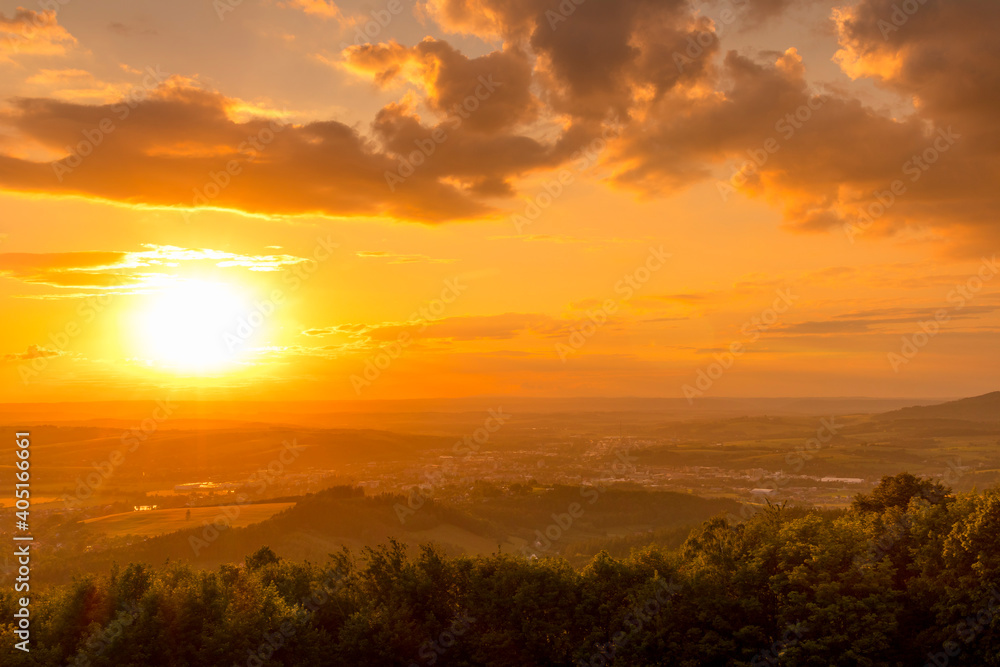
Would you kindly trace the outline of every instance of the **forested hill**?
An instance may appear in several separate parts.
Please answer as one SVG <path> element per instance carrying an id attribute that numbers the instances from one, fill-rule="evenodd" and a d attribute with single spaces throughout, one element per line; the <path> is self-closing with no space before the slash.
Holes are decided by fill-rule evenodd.
<path id="1" fill-rule="evenodd" d="M 621 560 L 602 554 L 580 571 L 557 559 L 534 560 L 512 555 L 446 558 L 428 546 L 414 553 L 394 541 L 354 557 L 345 551 L 318 563 L 285 561 L 263 547 L 238 566 L 225 565 L 214 571 L 195 571 L 183 565 L 129 565 L 33 596 L 32 652 L 13 651 L 13 593 L 0 593 L 5 665 L 215 665 L 470 666 L 617 665 L 740 666 L 763 665 L 1000 665 L 1000 493 L 997 489 L 957 497 L 942 486 L 904 474 L 887 479 L 843 513 L 792 512 L 778 507 L 765 508 L 740 525 L 718 518 L 704 523 L 678 550 L 645 549 Z"/>

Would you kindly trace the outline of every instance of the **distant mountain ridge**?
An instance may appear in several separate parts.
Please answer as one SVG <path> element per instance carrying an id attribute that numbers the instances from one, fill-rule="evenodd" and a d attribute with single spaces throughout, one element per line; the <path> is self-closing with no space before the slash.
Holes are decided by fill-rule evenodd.
<path id="1" fill-rule="evenodd" d="M 979 396 L 962 399 L 935 405 L 908 407 L 880 414 L 877 419 L 884 420 L 941 419 L 986 422 L 1000 422 L 1000 390 Z"/>
<path id="2" fill-rule="evenodd" d="M 171 416 L 160 425 L 163 430 L 216 428 L 269 424 L 287 427 L 372 429 L 411 432 L 426 432 L 429 424 L 436 433 L 443 415 L 467 414 L 475 421 L 481 421 L 483 412 L 500 407 L 515 415 L 593 415 L 603 413 L 621 413 L 627 421 L 645 413 L 659 421 L 682 421 L 694 418 L 723 418 L 758 416 L 877 414 L 918 404 L 933 405 L 948 399 L 844 397 L 780 397 L 758 398 L 712 397 L 700 398 L 691 403 L 685 398 L 602 397 L 551 398 L 514 396 L 481 396 L 468 398 L 432 399 L 301 401 L 199 401 L 170 399 Z M 155 401 L 119 401 L 43 403 L 0 403 L 0 424 L 23 426 L 33 425 L 98 426 L 117 428 L 137 425 L 155 413 L 159 406 Z"/>

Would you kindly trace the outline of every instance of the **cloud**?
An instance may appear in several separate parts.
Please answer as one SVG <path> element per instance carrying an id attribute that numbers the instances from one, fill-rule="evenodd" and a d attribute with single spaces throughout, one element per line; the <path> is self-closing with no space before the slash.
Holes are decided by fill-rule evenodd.
<path id="1" fill-rule="evenodd" d="M 500 132 L 492 134 L 463 130 L 464 124 L 457 128 L 451 120 L 446 119 L 432 126 L 425 125 L 411 107 L 403 104 L 390 104 L 377 113 L 373 128 L 385 150 L 397 160 L 420 165 L 415 170 L 418 176 L 442 182 L 460 181 L 472 198 L 506 197 L 515 194 L 510 179 L 529 173 L 550 170 L 568 161 L 590 136 L 584 131 L 571 127 L 552 143 L 548 144 L 526 135 Z M 423 187 L 422 181 L 409 178 L 405 183 L 395 186 L 400 193 Z M 428 145 L 433 147 L 433 154 L 425 158 Z M 393 167 L 398 173 L 400 161 Z"/>
<path id="2" fill-rule="evenodd" d="M 39 12 L 22 8 L 18 8 L 10 18 L 0 13 L 0 62 L 10 60 L 12 56 L 19 54 L 40 55 L 65 55 L 68 46 L 75 45 L 78 41 L 58 23 L 56 12 L 50 10 Z"/>
<path id="3" fill-rule="evenodd" d="M 398 81 L 406 81 L 416 85 L 424 92 L 426 104 L 440 115 L 461 118 L 464 128 L 487 132 L 501 131 L 535 120 L 540 105 L 530 89 L 532 78 L 532 63 L 525 51 L 515 46 L 474 58 L 468 58 L 446 42 L 428 37 L 413 47 L 405 47 L 395 42 L 354 46 L 344 51 L 346 66 L 350 71 L 370 77 L 381 86 L 388 86 Z"/>
<path id="4" fill-rule="evenodd" d="M 452 259 L 433 258 L 426 255 L 418 254 L 400 254 L 383 251 L 357 251 L 356 256 L 368 259 L 381 259 L 386 260 L 391 264 L 428 263 L 452 263 L 458 260 Z"/>
<path id="5" fill-rule="evenodd" d="M 4 354 L 2 358 L 6 361 L 10 361 L 23 360 L 21 361 L 60 356 L 63 352 L 36 345 L 29 345 L 24 353 L 12 353 Z"/>
<path id="6" fill-rule="evenodd" d="M 551 234 L 517 234 L 515 235 L 502 235 L 489 237 L 490 240 L 505 240 L 529 242 L 544 242 L 560 244 L 583 244 L 589 246 L 589 249 L 602 249 L 611 244 L 620 244 L 643 243 L 647 241 L 646 239 L 616 238 L 584 238 L 567 235 Z"/>
<path id="7" fill-rule="evenodd" d="M 658 301 L 679 303 L 685 305 L 699 305 L 707 302 L 718 295 L 706 293 L 680 293 L 678 294 L 650 295 L 647 298 L 652 301 Z"/>
<path id="8" fill-rule="evenodd" d="M 303 334 L 311 336 L 327 336 L 338 335 L 352 338 L 361 343 L 363 347 L 376 347 L 399 338 L 400 334 L 407 333 L 421 342 L 508 340 L 523 335 L 548 337 L 568 335 L 569 323 L 541 314 L 506 313 L 492 316 L 462 316 L 422 322 L 388 322 L 369 324 L 354 323 L 306 330 Z"/>
<path id="9" fill-rule="evenodd" d="M 720 13 L 727 9 L 733 12 L 742 30 L 756 27 L 772 19 L 779 18 L 795 6 L 824 2 L 827 0 L 715 0 L 713 4 L 716 11 Z"/>
<path id="10" fill-rule="evenodd" d="M 78 69 L 41 69 L 27 79 L 25 83 L 38 87 L 50 95 L 61 100 L 95 104 L 108 103 L 130 97 L 142 95 L 141 88 L 124 82 L 111 82 L 100 80 L 89 71 Z M 131 74 L 145 74 L 144 72 L 123 68 Z"/>
<path id="11" fill-rule="evenodd" d="M 145 245 L 146 250 L 130 252 L 108 251 L 90 251 L 55 253 L 0 253 L 0 275 L 32 284 L 39 284 L 63 288 L 115 288 L 141 285 L 155 273 L 161 274 L 170 267 L 177 267 L 181 263 L 202 263 L 221 268 L 237 267 L 260 272 L 272 272 L 309 260 L 288 255 L 246 255 L 208 249 L 186 249 L 173 246 Z"/>
<path id="12" fill-rule="evenodd" d="M 683 2 L 640 0 L 564 4 L 573 10 L 542 0 L 430 0 L 421 7 L 448 31 L 505 39 L 505 49 L 523 48 L 537 56 L 533 77 L 548 108 L 582 123 L 600 122 L 617 113 L 624 125 L 623 137 L 604 158 L 614 172 L 613 184 L 650 196 L 660 196 L 722 174 L 720 193 L 726 199 L 738 192 L 779 206 L 790 228 L 806 231 L 842 230 L 861 221 L 870 236 L 906 233 L 927 237 L 933 229 L 969 252 L 978 244 L 1000 239 L 993 213 L 1000 201 L 995 184 L 1000 178 L 1000 130 L 994 120 L 1000 101 L 1000 43 L 994 37 L 1000 21 L 1000 5 L 991 0 L 925 0 L 911 17 L 893 0 L 865 0 L 832 13 L 840 47 L 836 59 L 852 78 L 868 77 L 917 106 L 912 114 L 896 116 L 865 105 L 846 88 L 817 90 L 806 77 L 806 65 L 794 47 L 773 56 L 730 52 L 722 56 L 721 27 Z M 812 4 L 812 0 L 769 0 L 736 8 L 738 25 L 745 28 L 786 15 L 795 7 Z M 868 224 L 865 210 L 880 211 L 878 199 L 897 181 L 906 190 Z M 776 141 L 776 152 L 763 151 L 768 139 Z M 766 164 L 751 160 L 763 152 Z"/>
<path id="13" fill-rule="evenodd" d="M 281 7 L 301 10 L 308 15 L 315 16 L 325 19 L 343 19 L 342 12 L 336 4 L 327 0 L 289 0 L 288 2 L 280 3 Z"/>
<path id="14" fill-rule="evenodd" d="M 967 0 L 960 2 L 929 0 L 917 3 L 915 12 L 908 13 L 892 0 L 864 0 L 834 14 L 841 48 L 836 57 L 844 70 L 854 78 L 869 77 L 883 87 L 914 101 L 917 119 L 941 127 L 952 127 L 962 139 L 942 160 L 948 164 L 928 170 L 919 190 L 912 199 L 912 216 L 936 227 L 960 226 L 970 237 L 970 245 L 984 241 L 994 244 L 998 239 L 995 211 L 1000 202 L 1000 192 L 994 185 L 1000 178 L 1000 128 L 996 123 L 996 111 L 1000 106 L 1000 44 L 995 37 L 1000 21 L 1000 4 L 989 0 Z"/>
<path id="15" fill-rule="evenodd" d="M 58 155 L 82 142 L 107 117 L 115 124 L 76 169 L 57 175 L 50 164 L 0 155 L 0 187 L 12 190 L 98 197 L 129 203 L 185 207 L 208 206 L 275 215 L 379 216 L 426 222 L 495 218 L 501 199 L 514 196 L 519 179 L 557 170 L 610 126 L 621 128 L 599 159 L 611 186 L 658 198 L 703 181 L 713 181 L 722 199 L 743 196 L 760 199 L 780 209 L 789 229 L 873 237 L 896 235 L 947 241 L 961 253 L 1000 239 L 994 211 L 1000 203 L 1000 129 L 994 119 L 1000 104 L 1000 6 L 994 0 L 925 0 L 911 17 L 893 0 L 863 0 L 832 13 L 840 66 L 853 78 L 867 78 L 915 107 L 898 115 L 862 102 L 849 85 L 818 87 L 808 75 L 810 66 L 793 46 L 783 52 L 723 50 L 720 25 L 685 0 L 555 3 L 548 0 L 428 0 L 419 9 L 447 31 L 501 39 L 501 46 L 470 57 L 443 39 L 429 37 L 411 46 L 392 41 L 348 47 L 336 64 L 385 88 L 404 87 L 401 98 L 380 108 L 368 130 L 332 121 L 287 125 L 277 132 L 242 102 L 175 79 L 131 105 L 87 106 L 19 98 L 3 120 L 26 147 L 41 145 Z M 783 17 L 814 0 L 761 0 L 736 9 L 747 27 Z M 296 9 L 334 16 L 332 2 L 296 0 Z M 243 145 L 265 130 L 276 136 L 250 159 Z"/>
<path id="16" fill-rule="evenodd" d="M 289 255 L 248 255 L 209 249 L 187 249 L 174 246 L 143 245 L 149 250 L 127 253 L 124 265 L 132 268 L 165 265 L 174 265 L 178 262 L 192 262 L 203 261 L 211 263 L 220 268 L 233 267 L 243 267 L 252 271 L 267 272 L 278 271 L 286 267 L 308 262 L 308 259 Z"/>
<path id="17" fill-rule="evenodd" d="M 790 201 L 784 207 L 795 225 L 810 226 L 823 202 L 835 201 L 842 184 L 853 183 L 858 191 L 887 184 L 891 179 L 900 176 L 900 167 L 913 152 L 924 148 L 926 142 L 924 125 L 915 120 L 901 122 L 879 115 L 853 100 L 814 93 L 806 82 L 801 59 L 793 48 L 768 65 L 731 52 L 724 59 L 722 76 L 731 83 L 722 94 L 693 98 L 664 98 L 641 128 L 627 128 L 617 159 L 632 165 L 617 174 L 617 183 L 638 189 L 675 188 L 709 177 L 714 168 L 735 160 L 742 170 L 738 178 L 733 166 L 721 187 L 758 195 L 780 194 Z M 724 189 L 719 190 L 724 198 L 731 195 Z"/>
<path id="18" fill-rule="evenodd" d="M 461 182 L 470 195 L 477 198 L 509 197 L 515 194 L 511 180 L 526 174 L 553 169 L 569 160 L 593 135 L 595 129 L 579 122 L 540 133 L 537 126 L 541 104 L 532 91 L 534 64 L 524 49 L 512 45 L 476 58 L 469 58 L 442 40 L 426 38 L 414 47 L 405 47 L 395 42 L 355 46 L 344 50 L 346 69 L 369 78 L 384 88 L 401 82 L 416 86 L 434 117 L 425 122 L 409 99 L 384 106 L 376 115 L 372 129 L 376 139 L 388 154 L 403 163 L 417 165 L 419 174 L 443 182 Z M 401 191 L 421 186 L 407 182 L 398 186 Z"/>
<path id="19" fill-rule="evenodd" d="M 674 87 L 691 85 L 701 79 L 709 69 L 710 55 L 718 50 L 717 41 L 707 47 L 708 54 L 681 70 L 675 64 L 674 53 L 684 51 L 689 40 L 711 30 L 711 20 L 694 14 L 690 5 L 682 0 L 624 0 L 617 2 L 554 3 L 541 0 L 431 0 L 423 9 L 447 30 L 477 34 L 486 38 L 500 34 L 508 43 L 529 46 L 538 57 L 537 75 L 544 85 L 549 104 L 557 111 L 579 119 L 594 121 L 607 120 L 609 115 L 626 115 L 639 99 L 655 99 Z"/>
<path id="20" fill-rule="evenodd" d="M 530 31 L 532 16 L 537 12 L 538 0 L 510 0 L 506 2 L 487 0 L 428 0 L 419 5 L 419 12 L 423 15 L 432 17 L 441 27 L 450 32 L 476 35 L 488 40 L 497 37 L 516 37 Z"/>
<path id="21" fill-rule="evenodd" d="M 886 308 L 835 315 L 823 321 L 808 321 L 786 325 L 779 325 L 774 328 L 775 332 L 783 334 L 862 334 L 874 332 L 883 333 L 906 333 L 913 329 L 912 325 L 935 320 L 936 308 L 919 309 L 897 308 Z M 967 306 L 960 311 L 948 310 L 949 322 L 960 320 L 978 320 L 982 316 L 997 312 L 999 308 L 987 306 Z M 903 324 L 911 325 L 907 327 L 897 326 Z"/>
<path id="22" fill-rule="evenodd" d="M 961 227 L 967 232 L 976 229 L 997 235 L 988 213 L 999 203 L 996 189 L 988 185 L 997 174 L 996 141 L 975 131 L 973 125 L 953 125 L 948 118 L 930 119 L 923 112 L 900 118 L 889 117 L 846 95 L 813 91 L 805 79 L 803 62 L 793 49 L 768 64 L 729 52 L 721 69 L 729 85 L 721 94 L 692 98 L 669 97 L 650 112 L 645 123 L 627 127 L 611 161 L 625 166 L 614 175 L 616 184 L 651 195 L 674 190 L 722 173 L 715 186 L 724 202 L 738 193 L 763 199 L 782 209 L 788 226 L 803 231 L 849 231 L 852 242 L 860 234 L 881 235 L 928 228 Z M 982 130 L 994 134 L 993 125 L 981 125 Z M 983 141 L 970 141 L 972 129 Z"/>
<path id="23" fill-rule="evenodd" d="M 128 254 L 120 252 L 84 251 L 82 252 L 50 253 L 0 253 L 0 275 L 16 279 L 28 283 L 62 287 L 85 287 L 102 288 L 122 285 L 134 281 L 111 269 L 121 265 Z"/>
<path id="24" fill-rule="evenodd" d="M 26 79 L 26 83 L 38 85 L 47 85 L 60 84 L 68 82 L 80 82 L 89 83 L 94 80 L 93 74 L 87 71 L 78 69 L 41 69 L 37 73 Z"/>
<path id="25" fill-rule="evenodd" d="M 148 36 L 158 35 L 158 31 L 147 28 L 143 28 L 133 25 L 115 21 L 108 24 L 108 29 L 121 36 L 128 37 L 136 34 Z"/>
<path id="26" fill-rule="evenodd" d="M 181 207 L 212 206 L 265 214 L 382 215 L 424 221 L 471 218 L 490 211 L 465 188 L 439 181 L 440 176 L 460 171 L 475 179 L 477 169 L 461 163 L 450 170 L 446 159 L 435 158 L 435 169 L 422 169 L 408 179 L 407 185 L 392 193 L 385 177 L 398 163 L 350 126 L 334 121 L 318 121 L 300 125 L 282 125 L 256 117 L 238 123 L 226 112 L 238 102 L 173 79 L 151 92 L 146 98 L 108 105 L 92 106 L 42 99 L 16 99 L 5 121 L 23 136 L 62 154 L 63 163 L 44 163 L 0 154 L 0 187 L 14 191 L 89 196 L 130 203 Z M 429 129 L 407 125 L 406 129 L 419 133 Z M 64 155 L 68 145 L 81 156 Z M 503 167 L 487 167 L 491 176 Z"/>

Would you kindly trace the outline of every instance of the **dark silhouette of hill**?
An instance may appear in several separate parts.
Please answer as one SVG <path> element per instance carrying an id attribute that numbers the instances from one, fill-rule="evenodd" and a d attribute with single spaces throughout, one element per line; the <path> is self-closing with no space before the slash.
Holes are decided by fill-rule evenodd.
<path id="1" fill-rule="evenodd" d="M 901 409 L 888 412 L 877 416 L 878 420 L 955 420 L 985 422 L 1000 422 L 1000 390 L 983 395 L 958 400 L 936 405 L 905 407 Z"/>
<path id="2" fill-rule="evenodd" d="M 482 412 L 501 406 L 519 420 L 530 415 L 541 418 L 565 415 L 575 420 L 613 417 L 610 421 L 674 421 L 695 418 L 724 418 L 761 415 L 822 415 L 875 414 L 919 403 L 927 405 L 939 403 L 944 399 L 840 397 L 787 397 L 757 398 L 705 397 L 690 403 L 684 398 L 617 397 L 539 398 L 508 396 L 483 396 L 467 398 L 437 399 L 309 401 L 213 401 L 169 400 L 170 418 L 158 425 L 161 430 L 193 428 L 203 429 L 268 424 L 286 427 L 371 429 L 431 433 L 437 432 L 442 422 L 456 422 L 465 414 L 473 422 L 482 421 Z M 153 401 L 103 401 L 63 403 L 0 403 L 0 423 L 24 426 L 51 425 L 129 428 L 156 414 L 160 404 Z"/>

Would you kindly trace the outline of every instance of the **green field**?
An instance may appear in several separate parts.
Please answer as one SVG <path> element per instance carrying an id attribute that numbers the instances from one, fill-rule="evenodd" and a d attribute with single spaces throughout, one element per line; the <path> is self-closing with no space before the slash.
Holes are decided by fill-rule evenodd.
<path id="1" fill-rule="evenodd" d="M 282 503 L 252 504 L 237 506 L 215 506 L 190 508 L 191 516 L 186 518 L 187 508 L 176 508 L 138 512 L 134 511 L 88 519 L 83 522 L 109 536 L 115 537 L 129 535 L 152 537 L 199 526 L 223 518 L 228 514 L 232 519 L 226 519 L 232 527 L 241 527 L 262 521 L 295 504 L 294 503 Z"/>

